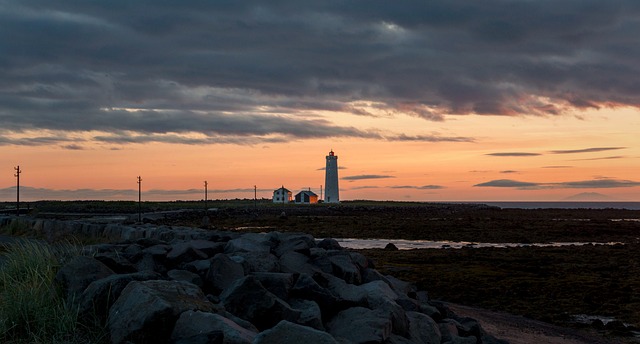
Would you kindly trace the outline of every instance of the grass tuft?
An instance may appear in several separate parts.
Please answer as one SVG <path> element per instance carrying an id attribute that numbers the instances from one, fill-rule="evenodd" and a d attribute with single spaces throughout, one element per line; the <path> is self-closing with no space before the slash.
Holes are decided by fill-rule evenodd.
<path id="1" fill-rule="evenodd" d="M 61 266 L 71 258 L 80 254 L 79 248 L 68 243 L 52 245 L 32 240 L 19 240 L 14 244 L 5 247 L 4 257 L 0 267 L 0 342 L 7 343 L 76 343 L 99 342 L 103 339 L 99 329 L 84 328 L 78 322 L 78 311 L 76 306 L 66 303 L 59 289 L 55 287 L 54 279 L 57 272 Z"/>

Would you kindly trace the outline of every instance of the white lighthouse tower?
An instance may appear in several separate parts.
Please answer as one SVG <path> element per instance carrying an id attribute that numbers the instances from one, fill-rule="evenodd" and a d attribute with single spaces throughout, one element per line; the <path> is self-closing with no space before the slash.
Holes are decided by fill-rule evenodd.
<path id="1" fill-rule="evenodd" d="M 326 157 L 325 182 L 325 188 L 324 203 L 339 203 L 338 171 L 338 167 L 337 162 L 338 157 L 334 153 L 332 149 Z"/>

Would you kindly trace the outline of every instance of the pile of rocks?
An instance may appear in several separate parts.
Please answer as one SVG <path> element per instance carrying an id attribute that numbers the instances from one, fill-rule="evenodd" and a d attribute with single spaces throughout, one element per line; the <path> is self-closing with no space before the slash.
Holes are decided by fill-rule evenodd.
<path id="1" fill-rule="evenodd" d="M 93 245 L 85 248 L 87 255 L 78 257 L 61 268 L 56 278 L 70 301 L 78 305 L 84 321 L 105 324 L 109 329 L 112 343 L 350 343 L 499 343 L 503 342 L 487 334 L 474 319 L 457 317 L 441 304 L 430 301 L 426 292 L 417 290 L 413 285 L 379 273 L 370 260 L 358 253 L 342 249 L 337 241 L 332 239 L 316 240 L 308 234 L 286 234 L 275 232 L 264 234 L 205 231 L 207 238 L 167 241 L 145 238 L 110 244 Z"/>

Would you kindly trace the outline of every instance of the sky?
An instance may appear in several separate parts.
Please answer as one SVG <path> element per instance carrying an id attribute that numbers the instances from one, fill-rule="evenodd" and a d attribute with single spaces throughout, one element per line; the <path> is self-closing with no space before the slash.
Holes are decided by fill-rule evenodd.
<path id="1" fill-rule="evenodd" d="M 318 194 L 324 181 L 325 157 L 332 149 L 338 157 L 341 199 L 432 201 L 554 201 L 576 198 L 640 202 L 640 3 L 636 0 L 571 0 L 313 1 L 291 0 L 257 1 L 172 1 L 0 0 L 0 200 L 13 201 L 16 195 L 15 167 L 20 166 L 21 200 L 58 199 L 137 199 L 138 175 L 145 200 L 203 199 L 206 180 L 210 199 L 245 198 L 268 197 L 281 185 L 295 192 L 310 188 Z"/>

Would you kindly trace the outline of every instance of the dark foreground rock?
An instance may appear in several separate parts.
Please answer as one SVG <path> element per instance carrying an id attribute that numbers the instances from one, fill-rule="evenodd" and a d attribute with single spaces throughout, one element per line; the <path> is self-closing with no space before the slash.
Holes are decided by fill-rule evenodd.
<path id="1" fill-rule="evenodd" d="M 430 301 L 426 292 L 417 290 L 413 285 L 379 273 L 365 256 L 342 249 L 336 241 L 328 239 L 318 242 L 309 235 L 291 233 L 245 234 L 211 231 L 183 227 L 175 230 L 147 226 L 119 228 L 108 224 L 99 235 L 115 236 L 125 241 L 85 247 L 86 255 L 64 266 L 58 276 L 60 286 L 71 302 L 77 302 L 85 319 L 93 319 L 107 327 L 113 343 L 389 343 L 505 343 L 488 334 L 474 319 L 458 317 L 443 305 Z M 40 223 L 38 228 L 69 228 L 59 224 L 53 225 Z M 76 226 L 81 229 L 99 231 L 99 227 Z"/>

